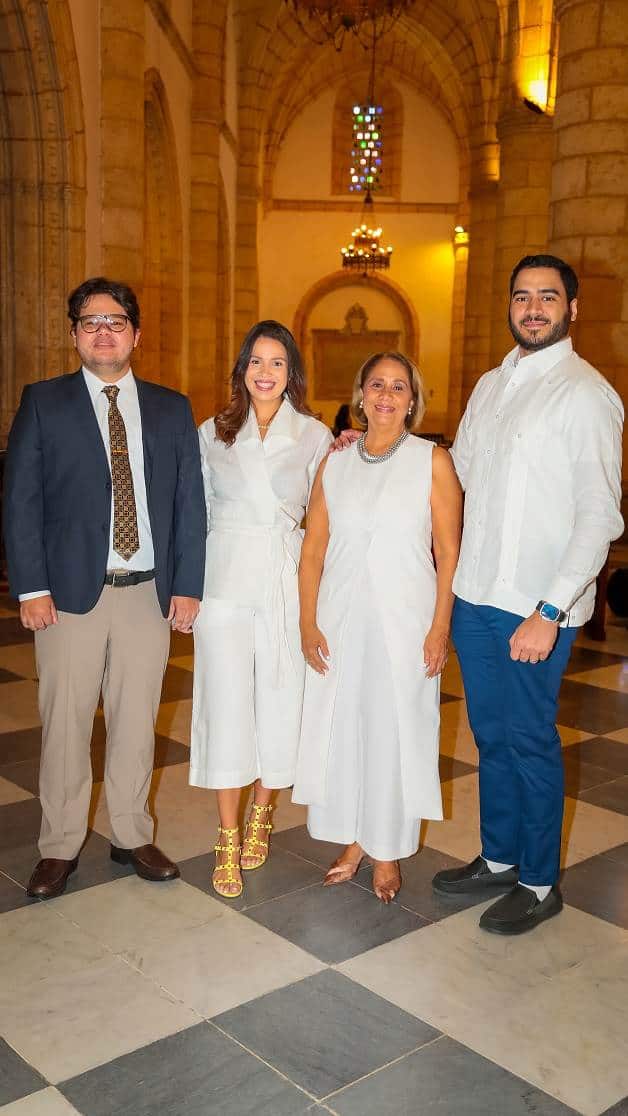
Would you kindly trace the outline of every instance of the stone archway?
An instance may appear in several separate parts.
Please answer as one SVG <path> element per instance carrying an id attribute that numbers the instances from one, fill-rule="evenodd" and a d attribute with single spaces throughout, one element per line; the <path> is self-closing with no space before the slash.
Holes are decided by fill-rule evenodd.
<path id="1" fill-rule="evenodd" d="M 309 320 L 316 305 L 326 294 L 343 287 L 363 287 L 367 289 L 376 290 L 388 297 L 398 310 L 403 321 L 407 355 L 418 364 L 420 339 L 418 317 L 411 302 L 401 287 L 388 277 L 377 273 L 367 277 L 340 270 L 325 277 L 313 284 L 303 297 L 295 313 L 293 323 L 293 334 L 302 353 L 306 346 Z"/>
<path id="2" fill-rule="evenodd" d="M 145 157 L 143 324 L 142 363 L 145 376 L 181 390 L 182 298 L 182 219 L 175 139 L 164 86 L 159 73 L 153 68 L 145 73 Z"/>
<path id="3" fill-rule="evenodd" d="M 66 309 L 67 292 L 83 278 L 85 225 L 85 155 L 82 98 L 71 18 L 67 0 L 35 5 L 27 0 L 0 0 L 0 40 L 7 48 L 0 52 L 0 262 L 1 284 L 0 307 L 0 440 L 5 436 L 25 383 L 64 372 L 72 365 Z"/>

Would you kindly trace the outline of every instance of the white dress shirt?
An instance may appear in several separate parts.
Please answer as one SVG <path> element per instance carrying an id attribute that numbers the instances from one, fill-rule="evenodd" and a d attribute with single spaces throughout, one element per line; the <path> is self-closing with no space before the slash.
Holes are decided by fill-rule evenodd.
<path id="1" fill-rule="evenodd" d="M 154 568 L 154 554 L 147 501 L 144 467 L 141 416 L 136 382 L 130 369 L 116 384 L 119 389 L 117 404 L 125 424 L 129 456 L 136 506 L 139 540 L 139 550 L 127 561 L 113 549 L 113 532 L 114 512 L 112 487 L 110 532 L 107 570 L 146 571 Z M 99 426 L 107 456 L 110 466 L 109 415 L 109 401 L 102 391 L 107 384 L 83 366 L 82 371 Z M 19 600 L 23 601 L 47 594 L 49 589 L 42 589 L 20 595 Z"/>
<path id="2" fill-rule="evenodd" d="M 456 595 L 473 604 L 489 605 L 524 616 L 530 615 L 541 598 L 566 612 L 568 626 L 579 626 L 592 616 L 595 597 L 595 578 L 606 560 L 609 544 L 624 530 L 620 510 L 623 406 L 609 382 L 574 352 L 569 337 L 547 348 L 520 358 L 518 346 L 506 356 L 501 366 L 483 375 L 472 393 L 450 453 L 466 496 L 464 526 L 460 557 L 453 585 Z"/>

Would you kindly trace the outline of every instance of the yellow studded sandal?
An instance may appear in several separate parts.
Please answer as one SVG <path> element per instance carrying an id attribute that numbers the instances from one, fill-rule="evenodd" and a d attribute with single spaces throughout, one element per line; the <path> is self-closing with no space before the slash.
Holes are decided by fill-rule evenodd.
<path id="1" fill-rule="evenodd" d="M 217 843 L 214 848 L 217 860 L 212 876 L 212 884 L 215 891 L 220 895 L 228 899 L 236 899 L 242 894 L 243 886 L 240 874 L 239 855 L 241 851 L 241 846 L 234 843 L 234 838 L 240 834 L 238 828 L 227 828 L 219 827 Z M 219 865 L 217 856 L 222 853 L 226 854 L 223 862 Z M 240 878 L 235 877 L 237 871 Z M 235 890 L 227 890 L 235 886 Z"/>
<path id="2" fill-rule="evenodd" d="M 246 825 L 242 853 L 242 859 L 246 858 L 250 863 L 241 863 L 242 871 L 250 871 L 261 867 L 267 860 L 269 853 L 269 842 L 272 829 L 271 815 L 273 809 L 272 805 L 261 806 L 253 802 Z"/>

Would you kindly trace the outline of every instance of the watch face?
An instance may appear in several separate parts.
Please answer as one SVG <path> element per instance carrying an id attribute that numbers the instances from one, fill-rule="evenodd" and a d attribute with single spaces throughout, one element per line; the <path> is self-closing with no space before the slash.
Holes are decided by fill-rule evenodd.
<path id="1" fill-rule="evenodd" d="M 545 602 L 540 610 L 540 614 L 547 619 L 551 621 L 556 621 L 560 614 L 560 609 L 557 607 Z"/>

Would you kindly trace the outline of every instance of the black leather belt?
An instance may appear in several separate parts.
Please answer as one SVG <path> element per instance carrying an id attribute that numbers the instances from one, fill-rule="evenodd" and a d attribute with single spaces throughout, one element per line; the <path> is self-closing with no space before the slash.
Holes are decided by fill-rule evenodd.
<path id="1" fill-rule="evenodd" d="M 110 572 L 106 574 L 104 582 L 105 586 L 122 587 L 128 587 L 137 585 L 155 578 L 155 569 L 147 571 Z"/>

